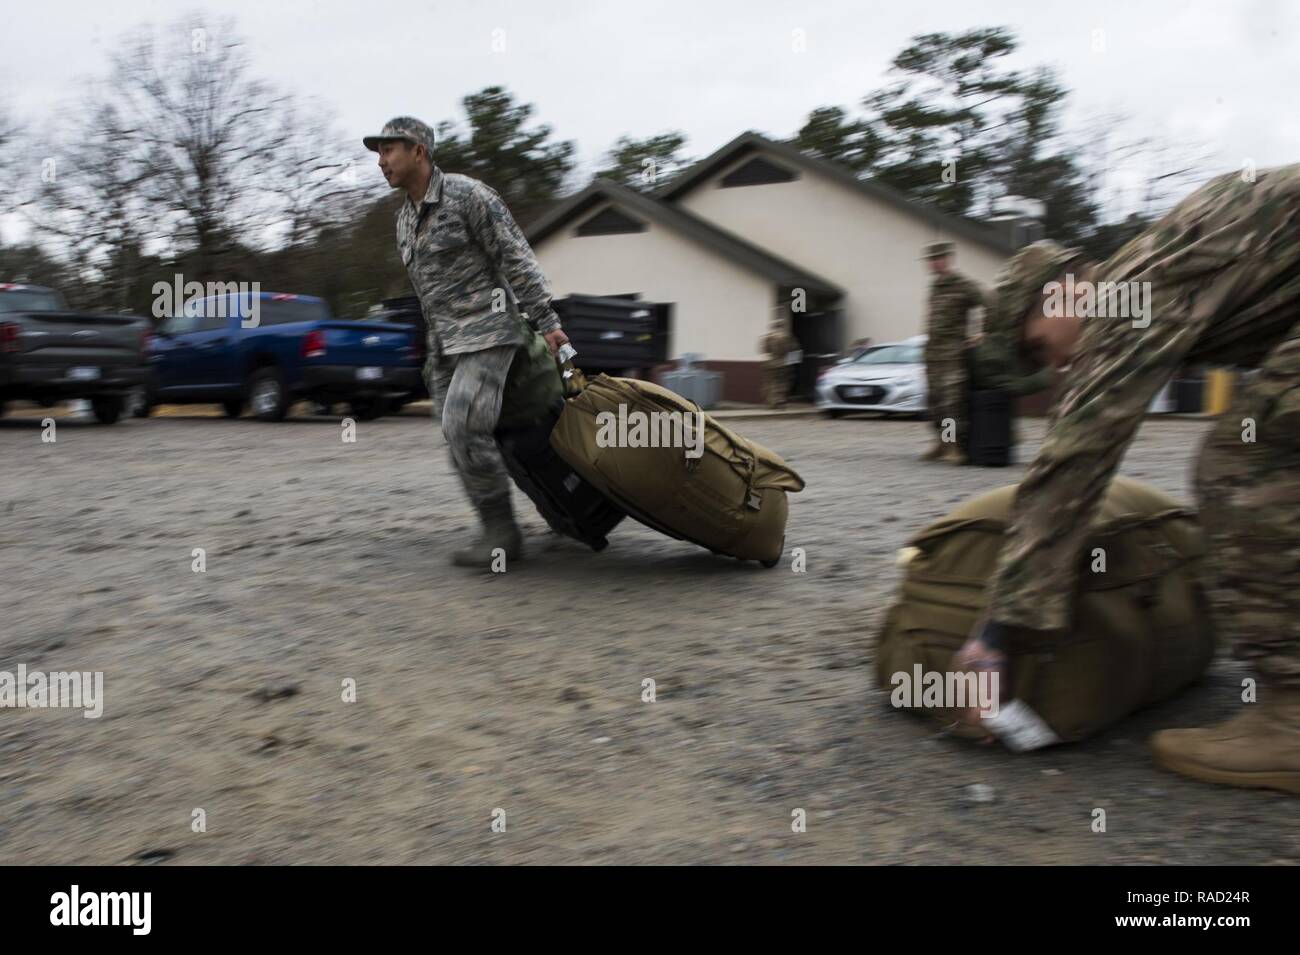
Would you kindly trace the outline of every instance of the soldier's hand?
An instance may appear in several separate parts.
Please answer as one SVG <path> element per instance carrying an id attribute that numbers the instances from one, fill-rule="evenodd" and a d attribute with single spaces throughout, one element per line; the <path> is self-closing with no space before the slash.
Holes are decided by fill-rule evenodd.
<path id="1" fill-rule="evenodd" d="M 559 348 L 564 344 L 569 343 L 569 340 L 561 328 L 557 328 L 551 332 L 544 334 L 544 338 L 552 355 L 556 354 Z"/>

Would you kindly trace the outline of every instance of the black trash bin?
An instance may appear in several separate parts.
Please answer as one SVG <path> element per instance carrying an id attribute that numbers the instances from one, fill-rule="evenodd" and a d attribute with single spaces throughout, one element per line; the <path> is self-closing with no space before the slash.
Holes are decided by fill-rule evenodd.
<path id="1" fill-rule="evenodd" d="M 1174 381 L 1173 390 L 1173 411 L 1178 413 L 1191 414 L 1200 413 L 1204 407 L 1205 378 L 1203 368 L 1188 369 Z"/>
<path id="2" fill-rule="evenodd" d="M 1014 401 L 1009 392 L 998 390 L 971 391 L 969 401 L 969 428 L 966 451 L 969 464 L 988 467 L 1003 467 L 1011 464 L 1014 445 L 1013 421 Z"/>

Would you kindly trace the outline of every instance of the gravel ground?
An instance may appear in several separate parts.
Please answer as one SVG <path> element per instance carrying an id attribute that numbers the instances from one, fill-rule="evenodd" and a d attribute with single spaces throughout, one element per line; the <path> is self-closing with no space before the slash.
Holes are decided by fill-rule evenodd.
<path id="1" fill-rule="evenodd" d="M 181 409 L 173 416 L 106 427 L 60 418 L 57 443 L 42 443 L 38 417 L 0 420 L 4 520 L 0 534 L 0 669 L 104 671 L 104 717 L 91 721 L 73 709 L 0 709 L 0 860 L 16 863 L 1056 863 L 1251 863 L 1300 861 L 1293 801 L 1282 795 L 1204 786 L 1156 770 L 1144 746 L 1150 731 L 1226 717 L 1245 671 L 1222 654 L 1204 684 L 1085 743 L 1022 756 L 935 736 L 929 722 L 895 712 L 872 684 L 872 641 L 899 578 L 893 557 L 911 533 L 974 493 L 1017 479 L 1021 469 L 987 470 L 918 463 L 928 435 L 924 423 L 861 419 L 759 418 L 728 423 L 783 454 L 809 483 L 792 501 L 786 548 L 804 547 L 808 572 L 738 563 L 625 521 L 601 555 L 552 534 L 519 494 L 530 557 L 497 576 L 451 569 L 445 556 L 476 529 L 432 423 L 418 412 L 359 425 L 355 444 L 341 442 L 339 419 L 302 417 L 274 426 Z M 1201 420 L 1150 420 L 1123 471 L 1186 499 Z M 1023 424 L 1025 461 L 1043 432 L 1032 420 Z M 1107 832 L 1091 832 L 1093 809 L 1107 810 Z M 807 832 L 791 832 L 792 810 L 806 810 Z M 206 549 L 206 573 L 192 572 L 193 548 Z M 644 679 L 656 681 L 656 702 L 642 702 Z M 343 702 L 343 681 L 356 680 L 356 702 Z M 205 811 L 206 832 L 192 831 L 195 809 Z M 505 832 L 492 831 L 495 810 L 504 810 Z"/>

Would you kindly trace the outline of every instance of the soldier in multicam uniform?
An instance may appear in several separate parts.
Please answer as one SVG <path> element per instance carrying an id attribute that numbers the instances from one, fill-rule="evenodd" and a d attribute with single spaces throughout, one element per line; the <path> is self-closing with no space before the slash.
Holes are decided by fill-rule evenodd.
<path id="1" fill-rule="evenodd" d="M 769 357 L 763 362 L 762 374 L 765 403 L 772 408 L 781 407 L 787 402 L 791 388 L 792 367 L 788 362 L 789 354 L 798 349 L 799 344 L 792 334 L 789 317 L 779 308 L 774 314 L 767 332 L 759 341 L 759 349 Z"/>
<path id="2" fill-rule="evenodd" d="M 1151 283 L 1146 317 L 1056 317 L 1049 283 L 1081 269 L 1078 253 L 1046 242 L 1027 247 L 1009 261 L 998 284 L 998 322 L 1022 328 L 1022 348 L 1040 363 L 1070 368 L 1046 439 L 1020 486 L 992 592 L 989 614 L 956 657 L 956 669 L 1000 671 L 1006 687 L 1007 653 L 1027 631 L 1062 631 L 1067 627 L 1083 546 L 1100 501 L 1152 398 L 1182 363 L 1201 362 L 1257 368 L 1259 373 L 1238 392 L 1203 444 L 1195 480 L 1201 521 L 1207 535 L 1206 582 L 1216 629 L 1231 638 L 1237 658 L 1250 661 L 1258 677 L 1256 702 L 1246 702 L 1237 715 L 1215 728 L 1164 730 L 1151 739 L 1155 759 L 1163 767 L 1200 780 L 1300 793 L 1300 164 L 1261 172 L 1251 181 L 1236 174 L 1215 178 L 1078 281 Z"/>
<path id="3" fill-rule="evenodd" d="M 938 242 L 927 246 L 923 256 L 935 276 L 930 293 L 925 354 L 929 412 L 936 431 L 935 442 L 921 460 L 943 460 L 959 464 L 967 462 L 963 450 L 967 427 L 967 377 L 965 357 L 968 335 L 968 317 L 971 309 L 985 304 L 985 294 L 978 285 L 957 271 L 953 264 L 954 248 L 951 242 Z"/>
<path id="4" fill-rule="evenodd" d="M 362 139 L 367 148 L 379 154 L 378 164 L 391 187 L 405 190 L 407 198 L 397 216 L 397 245 L 426 318 L 428 349 L 425 376 L 454 467 L 481 519 L 484 532 L 474 544 L 453 554 L 453 563 L 489 569 L 498 547 L 509 560 L 522 556 L 522 537 L 514 519 L 507 474 L 493 436 L 501 410 L 502 391 L 517 350 L 534 331 L 543 335 L 552 352 L 568 340 L 551 305 L 549 286 L 526 239 L 499 195 L 484 183 L 463 175 L 443 173 L 433 162 L 434 131 L 426 124 L 410 117 L 399 117 L 388 122 L 379 134 Z"/>

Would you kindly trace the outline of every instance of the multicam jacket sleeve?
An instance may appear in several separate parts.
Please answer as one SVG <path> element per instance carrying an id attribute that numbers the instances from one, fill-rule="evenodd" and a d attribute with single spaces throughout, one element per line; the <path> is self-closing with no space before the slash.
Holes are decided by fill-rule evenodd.
<path id="1" fill-rule="evenodd" d="M 1084 322 L 1077 356 L 1053 415 L 1048 435 L 1019 487 L 991 595 L 991 617 L 998 622 L 1038 630 L 1065 630 L 1086 541 L 1102 498 L 1154 395 L 1186 359 L 1222 364 L 1255 363 L 1295 326 L 1300 282 L 1300 165 L 1260 172 L 1255 182 L 1231 173 L 1210 182 L 1099 266 L 1092 277 L 1146 291 L 1146 315 L 1059 319 Z M 1273 424 L 1271 408 L 1259 412 Z"/>
<path id="2" fill-rule="evenodd" d="M 1154 323 L 1145 330 L 1126 328 L 1127 322 L 1093 319 L 1090 338 L 1097 340 L 1090 355 L 1071 370 L 1049 426 L 1049 432 L 1018 489 L 995 580 L 990 609 L 992 620 L 1024 628 L 1059 631 L 1067 628 L 1083 548 L 1104 494 L 1152 399 L 1194 342 L 1195 331 L 1180 323 Z"/>

